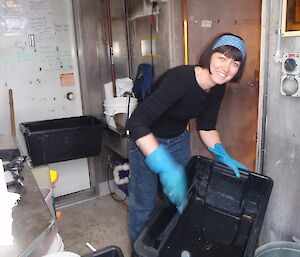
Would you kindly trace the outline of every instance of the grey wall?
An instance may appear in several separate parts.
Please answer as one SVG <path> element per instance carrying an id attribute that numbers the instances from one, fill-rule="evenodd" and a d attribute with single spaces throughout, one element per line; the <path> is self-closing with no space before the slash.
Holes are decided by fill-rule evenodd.
<path id="1" fill-rule="evenodd" d="M 76 28 L 76 32 L 78 49 L 78 53 L 80 69 L 80 76 L 82 88 L 83 108 L 85 114 L 99 115 L 102 110 L 102 94 L 101 85 L 109 80 L 109 75 L 107 51 L 107 47 L 105 46 L 106 32 L 105 10 L 104 1 L 87 1 L 73 0 Z"/>
<path id="2" fill-rule="evenodd" d="M 74 0 L 73 3 L 76 34 L 78 50 L 79 69 L 80 73 L 81 88 L 83 108 L 83 113 L 86 115 L 92 115 L 100 117 L 103 111 L 102 106 L 102 90 L 101 85 L 108 80 L 108 75 L 104 76 L 100 74 L 109 74 L 107 69 L 108 65 L 107 49 L 101 39 L 106 38 L 105 17 L 104 1 L 86 1 Z M 102 168 L 100 155 L 95 157 L 88 158 L 91 188 L 94 192 L 99 193 L 98 181 L 101 180 Z"/>
<path id="3" fill-rule="evenodd" d="M 157 53 L 160 57 L 154 57 L 153 61 L 156 77 L 160 75 L 165 71 L 171 67 L 173 67 L 183 63 L 183 26 L 182 0 L 169 0 L 168 2 L 159 5 L 159 12 L 157 21 L 158 31 L 156 29 L 156 25 L 153 24 L 152 37 L 157 37 L 156 43 Z M 150 38 L 150 15 L 134 19 L 130 18 L 143 13 L 146 2 L 146 6 L 151 7 L 149 0 L 129 0 L 129 16 L 130 20 L 129 24 L 130 32 L 130 42 L 132 66 L 132 78 L 135 78 L 137 68 L 140 63 L 151 63 L 151 58 L 144 58 L 140 56 L 142 55 L 141 48 L 141 39 L 146 38 Z"/>
<path id="4" fill-rule="evenodd" d="M 109 56 L 108 48 L 109 44 L 106 1 L 90 0 L 74 0 L 74 15 L 75 17 L 79 64 L 84 114 L 94 115 L 100 118 L 104 118 L 103 111 L 104 89 L 103 85 L 112 80 L 111 62 Z M 124 4 L 118 0 L 110 0 L 110 4 L 111 26 L 113 46 L 115 51 L 114 60 L 115 74 L 116 78 L 128 77 L 128 52 L 126 34 L 126 28 Z M 101 155 L 95 157 L 89 158 L 89 165 L 91 185 L 97 191 L 99 183 L 107 180 L 106 168 L 107 164 L 107 154 L 108 150 L 103 139 L 102 142 Z"/>
<path id="5" fill-rule="evenodd" d="M 264 103 L 265 115 L 266 115 L 265 138 L 263 165 L 263 173 L 271 177 L 274 181 L 274 186 L 261 235 L 261 243 L 282 240 L 291 240 L 293 236 L 300 239 L 300 220 L 298 216 L 300 209 L 300 202 L 298 197 L 300 193 L 300 177 L 299 173 L 300 161 L 299 157 L 300 143 L 299 132 L 300 122 L 299 118 L 300 106 L 300 99 L 281 95 L 279 91 L 280 87 L 281 64 L 274 62 L 273 56 L 276 50 L 279 1 L 270 1 L 264 1 L 265 13 L 263 17 L 263 21 L 267 27 L 262 36 L 266 49 L 264 50 L 262 58 L 266 58 L 266 62 L 262 63 L 265 72 L 263 79 L 265 80 L 265 89 L 266 99 Z M 282 38 L 282 52 L 300 52 L 300 37 Z"/>

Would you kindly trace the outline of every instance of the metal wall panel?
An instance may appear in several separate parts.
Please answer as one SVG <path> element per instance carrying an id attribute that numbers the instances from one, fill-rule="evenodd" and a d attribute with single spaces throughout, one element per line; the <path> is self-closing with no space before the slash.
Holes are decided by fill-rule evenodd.
<path id="1" fill-rule="evenodd" d="M 300 111 L 300 98 L 296 98 L 280 95 L 280 86 L 281 64 L 275 62 L 273 57 L 276 51 L 277 37 L 279 1 L 274 1 L 268 0 L 263 2 L 265 11 L 263 18 L 265 24 L 268 26 L 262 36 L 263 42 L 266 42 L 266 48 L 263 54 L 264 58 L 268 60 L 266 69 L 268 72 L 264 74 L 265 86 L 267 95 L 260 118 L 266 117 L 264 140 L 265 142 L 263 152 L 263 173 L 271 177 L 274 181 L 274 185 L 261 236 L 261 243 L 284 240 L 292 240 L 293 237 L 300 238 L 300 221 L 298 215 L 300 208 L 299 196 L 300 192 L 300 177 L 299 173 L 300 161 L 299 157 L 300 145 L 299 129 L 300 125 L 299 115 Z M 293 37 L 289 38 L 282 38 L 281 43 L 281 53 L 288 52 L 300 52 L 300 41 L 299 37 Z"/>
<path id="2" fill-rule="evenodd" d="M 81 87 L 83 102 L 83 108 L 84 114 L 89 114 L 104 118 L 103 110 L 104 90 L 103 85 L 112 80 L 111 71 L 111 60 L 109 56 L 108 28 L 106 4 L 104 0 L 99 1 L 95 0 L 84 1 L 80 0 L 74 0 L 74 10 L 80 71 Z M 111 0 L 110 5 L 111 21 L 112 37 L 114 49 L 114 62 L 116 78 L 124 77 L 128 77 L 128 52 L 127 45 L 125 15 L 123 1 L 121 5 L 119 0 Z M 106 150 L 102 146 L 101 156 L 89 158 L 89 166 L 91 181 L 91 186 L 98 192 L 98 183 L 107 180 L 106 169 Z"/>
<path id="3" fill-rule="evenodd" d="M 126 35 L 126 29 L 125 10 L 124 1 L 116 0 L 110 0 L 111 12 L 112 39 L 113 41 L 114 62 L 115 64 L 116 78 L 120 78 L 127 77 L 129 72 L 128 61 L 128 47 Z"/>
<path id="4" fill-rule="evenodd" d="M 183 29 L 182 0 L 169 0 L 169 1 L 158 5 L 159 11 L 156 19 L 156 23 L 152 25 L 152 37 L 156 37 L 156 54 L 158 57 L 153 57 L 153 62 L 156 78 L 171 67 L 183 64 Z M 129 0 L 129 13 L 130 37 L 131 56 L 133 76 L 134 79 L 139 63 L 152 63 L 151 57 L 142 57 L 141 44 L 141 40 L 147 38 L 151 38 L 150 15 L 141 15 L 146 13 L 151 15 L 151 5 L 149 0 Z"/>

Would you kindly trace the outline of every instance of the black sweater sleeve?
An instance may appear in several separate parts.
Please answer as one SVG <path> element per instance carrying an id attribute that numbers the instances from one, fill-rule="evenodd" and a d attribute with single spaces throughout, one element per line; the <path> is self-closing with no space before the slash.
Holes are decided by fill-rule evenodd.
<path id="1" fill-rule="evenodd" d="M 161 76 L 154 87 L 153 92 L 141 103 L 137 107 L 131 116 L 128 123 L 128 128 L 133 139 L 136 140 L 141 137 L 151 133 L 150 125 L 168 110 L 172 106 L 180 99 L 186 94 L 186 87 L 183 87 L 181 83 L 178 83 L 178 81 L 184 81 L 183 75 L 174 70 L 170 70 Z M 159 84 L 159 87 L 156 86 Z"/>

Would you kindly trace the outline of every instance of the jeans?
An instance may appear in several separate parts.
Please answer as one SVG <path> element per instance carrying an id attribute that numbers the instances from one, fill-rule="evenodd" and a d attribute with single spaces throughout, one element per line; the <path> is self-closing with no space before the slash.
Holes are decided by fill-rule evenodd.
<path id="1" fill-rule="evenodd" d="M 129 194 L 129 215 L 128 224 L 129 234 L 132 244 L 133 244 L 144 228 L 149 218 L 156 208 L 158 185 L 158 175 L 151 171 L 146 165 L 144 161 L 145 157 L 131 138 L 129 145 L 129 157 L 130 171 Z M 158 142 L 166 147 L 177 162 L 185 166 L 191 157 L 189 139 L 189 132 L 185 131 L 179 136 L 172 138 L 157 138 Z"/>

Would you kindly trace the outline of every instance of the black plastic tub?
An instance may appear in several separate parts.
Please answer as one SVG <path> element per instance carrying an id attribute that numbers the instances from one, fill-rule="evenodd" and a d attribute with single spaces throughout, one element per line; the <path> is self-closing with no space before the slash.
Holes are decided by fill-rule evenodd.
<path id="1" fill-rule="evenodd" d="M 84 257 L 124 257 L 124 256 L 120 248 L 116 246 L 112 246 L 99 250 L 95 252 L 82 256 Z"/>
<path id="2" fill-rule="evenodd" d="M 187 205 L 181 216 L 177 211 L 174 205 L 166 201 L 158 211 L 152 218 L 135 243 L 135 250 L 140 257 L 242 257 L 252 257 L 257 246 L 257 242 L 273 185 L 273 181 L 268 177 L 251 172 L 245 171 L 241 171 L 241 178 L 236 178 L 233 172 L 228 167 L 213 160 L 200 156 L 196 156 L 192 158 L 187 167 L 190 189 Z"/>
<path id="3" fill-rule="evenodd" d="M 31 157 L 32 165 L 37 165 L 62 161 L 98 155 L 100 151 L 101 140 L 104 123 L 96 118 L 91 116 L 77 116 L 79 117 L 74 117 L 40 121 L 21 123 L 20 128 L 24 135 L 29 156 Z"/>

